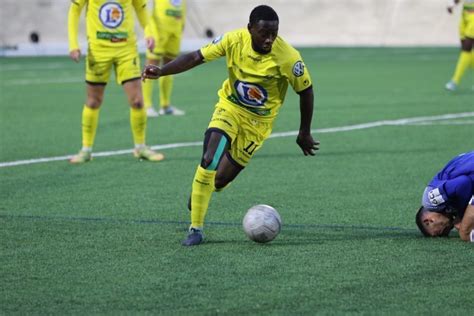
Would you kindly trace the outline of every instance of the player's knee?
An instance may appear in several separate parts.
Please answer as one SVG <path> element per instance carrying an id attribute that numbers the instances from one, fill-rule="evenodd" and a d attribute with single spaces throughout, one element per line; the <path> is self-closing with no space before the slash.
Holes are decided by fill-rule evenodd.
<path id="1" fill-rule="evenodd" d="M 132 108 L 139 109 L 143 108 L 144 104 L 143 105 L 143 100 L 140 98 L 135 98 L 131 100 L 130 105 Z"/>
<path id="2" fill-rule="evenodd" d="M 205 152 L 201 160 L 201 167 L 205 169 L 214 170 L 216 169 L 212 166 L 213 164 L 214 156 L 208 152 Z"/>
<path id="3" fill-rule="evenodd" d="M 216 191 L 220 191 L 224 189 L 230 182 L 229 179 L 224 176 L 217 174 L 216 173 L 215 182 L 215 187 Z"/>
<path id="4" fill-rule="evenodd" d="M 474 39 L 467 38 L 463 40 L 461 46 L 462 51 L 469 52 L 473 49 L 474 43 Z"/>
<path id="5" fill-rule="evenodd" d="M 86 103 L 87 107 L 94 109 L 96 109 L 100 107 L 102 103 L 103 99 L 104 98 L 98 97 L 88 97 Z"/>

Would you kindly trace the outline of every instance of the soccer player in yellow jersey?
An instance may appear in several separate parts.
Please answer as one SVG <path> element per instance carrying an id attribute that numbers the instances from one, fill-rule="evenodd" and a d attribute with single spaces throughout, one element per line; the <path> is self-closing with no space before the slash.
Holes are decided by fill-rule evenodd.
<path id="1" fill-rule="evenodd" d="M 319 142 L 314 140 L 311 134 L 311 125 L 313 110 L 313 92 L 311 78 L 299 53 L 278 35 L 279 19 L 275 11 L 270 6 L 260 5 L 252 10 L 247 28 L 227 33 L 201 49 L 181 56 L 161 68 L 153 65 L 147 65 L 142 73 L 142 79 L 156 79 L 160 77 L 185 71 L 203 63 L 225 56 L 229 76 L 218 93 L 219 99 L 205 135 L 202 158 L 194 177 L 190 202 L 191 224 L 188 236 L 182 244 L 186 246 L 198 245 L 203 242 L 203 231 L 204 220 L 212 193 L 224 189 L 244 168 L 272 131 L 272 123 L 277 116 L 284 100 L 289 84 L 298 95 L 301 115 L 299 132 L 296 141 L 305 155 L 315 155 L 315 151 L 319 149 Z"/>
<path id="2" fill-rule="evenodd" d="M 447 90 L 454 91 L 456 90 L 465 72 L 469 67 L 474 68 L 474 18 L 474 0 L 463 0 L 463 8 L 461 20 L 459 26 L 459 30 L 461 42 L 461 52 L 452 78 L 445 86 Z M 460 0 L 449 0 L 452 2 L 448 5 L 447 9 L 450 14 L 452 13 L 455 6 L 461 2 Z"/>
<path id="3" fill-rule="evenodd" d="M 130 105 L 130 122 L 135 145 L 134 154 L 137 158 L 153 161 L 161 161 L 165 157 L 160 153 L 156 153 L 145 145 L 146 122 L 147 118 L 144 110 L 140 76 L 140 63 L 134 29 L 134 22 L 133 11 L 135 11 L 141 25 L 145 30 L 147 46 L 151 50 L 155 44 L 148 27 L 148 17 L 146 7 L 146 0 L 71 0 L 68 18 L 68 25 L 70 57 L 76 62 L 80 60 L 81 52 L 78 42 L 78 35 L 79 19 L 82 9 L 87 6 L 86 15 L 88 50 L 86 58 L 86 91 L 87 95 L 82 114 L 82 148 L 79 153 L 70 159 L 70 163 L 82 163 L 90 161 L 92 157 L 91 153 L 97 129 L 100 107 L 103 101 L 105 88 L 114 67 L 117 82 L 122 85 Z"/>
<path id="4" fill-rule="evenodd" d="M 181 40 L 185 22 L 185 18 L 186 0 L 153 0 L 154 6 L 151 14 L 150 25 L 155 33 L 155 47 L 153 51 L 147 52 L 147 64 L 159 65 L 166 64 L 179 55 Z M 185 112 L 171 105 L 171 96 L 173 84 L 173 76 L 159 77 L 160 107 L 158 113 L 153 106 L 153 91 L 154 81 L 147 81 L 142 84 L 143 88 L 144 102 L 148 117 L 156 117 L 159 115 L 184 115 Z"/>

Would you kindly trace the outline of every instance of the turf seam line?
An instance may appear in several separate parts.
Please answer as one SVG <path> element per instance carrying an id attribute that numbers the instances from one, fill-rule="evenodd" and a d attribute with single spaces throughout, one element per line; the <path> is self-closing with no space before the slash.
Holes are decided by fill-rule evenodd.
<path id="1" fill-rule="evenodd" d="M 25 215 L 16 215 L 0 214 L 0 218 L 5 219 L 20 219 L 44 221 L 66 221 L 89 222 L 94 222 L 114 224 L 134 224 L 165 225 L 184 225 L 189 226 L 189 221 L 149 219 L 118 219 L 102 217 L 75 217 L 53 216 Z M 419 230 L 407 228 L 397 227 L 360 225 L 324 224 L 285 224 L 285 228 L 306 229 L 341 229 L 362 230 L 381 231 L 404 232 L 416 232 Z M 206 224 L 209 226 L 225 226 L 240 227 L 242 223 L 228 222 L 211 221 Z"/>

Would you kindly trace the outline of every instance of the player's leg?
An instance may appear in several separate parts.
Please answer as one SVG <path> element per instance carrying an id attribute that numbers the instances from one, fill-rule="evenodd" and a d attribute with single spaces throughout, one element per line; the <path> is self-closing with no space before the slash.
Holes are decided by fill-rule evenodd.
<path id="1" fill-rule="evenodd" d="M 216 172 L 221 161 L 230 147 L 230 139 L 222 130 L 214 129 L 208 129 L 206 132 L 203 147 L 203 152 L 201 162 L 197 168 L 193 181 L 191 197 L 191 227 L 197 229 L 202 230 L 204 225 L 204 220 L 208 207 L 211 196 L 215 189 L 215 180 Z"/>
<path id="2" fill-rule="evenodd" d="M 450 83 L 454 83 L 453 89 L 451 89 L 447 86 L 446 88 L 449 90 L 455 90 L 457 85 L 459 84 L 465 72 L 472 64 L 472 47 L 474 39 L 466 38 L 462 42 L 462 47 L 460 55 L 456 66 L 455 71 Z"/>
<path id="3" fill-rule="evenodd" d="M 160 106 L 159 115 L 183 115 L 186 113 L 184 111 L 177 108 L 171 104 L 171 97 L 173 88 L 174 76 L 165 76 L 159 78 Z M 181 29 L 176 32 L 171 32 L 167 33 L 166 38 L 166 42 L 164 42 L 163 53 L 163 64 L 167 64 L 177 57 L 180 51 L 181 33 Z"/>
<path id="4" fill-rule="evenodd" d="M 148 117 L 157 117 L 158 113 L 153 105 L 153 95 L 154 89 L 156 82 L 155 80 L 145 80 L 142 84 L 143 97 L 145 110 Z M 147 57 L 146 64 L 160 65 L 160 61 L 159 56 L 151 52 L 147 52 Z"/>
<path id="5" fill-rule="evenodd" d="M 151 161 L 160 161 L 164 159 L 164 155 L 160 153 L 156 153 L 145 145 L 145 138 L 147 119 L 146 113 L 144 108 L 141 81 L 140 59 L 136 47 L 125 47 L 117 53 L 117 60 L 115 65 L 116 69 L 117 80 L 122 86 L 127 96 L 130 107 L 130 121 L 133 138 L 135 146 L 134 155 L 135 157 Z"/>
<path id="6" fill-rule="evenodd" d="M 229 151 L 234 140 L 239 132 L 239 116 L 232 112 L 232 107 L 220 102 L 216 107 L 206 132 L 203 144 L 203 151 L 200 164 L 197 168 L 192 185 L 192 191 L 190 199 L 191 221 L 190 233 L 187 239 L 183 241 L 183 245 L 188 246 L 199 245 L 203 240 L 202 231 L 204 224 L 204 219 L 206 215 L 210 199 L 215 189 L 215 179 L 217 171 L 223 159 Z"/>
<path id="7" fill-rule="evenodd" d="M 215 182 L 215 192 L 219 192 L 223 190 L 228 187 L 231 183 L 238 175 L 244 168 L 244 167 L 240 165 L 234 160 L 232 158 L 229 152 L 226 153 L 222 158 L 220 162 L 216 173 Z"/>
<path id="8" fill-rule="evenodd" d="M 466 70 L 473 65 L 473 55 L 474 33 L 474 14 L 464 14 L 460 24 L 461 46 L 461 50 L 455 70 L 454 74 L 452 78 L 446 85 L 446 89 L 453 91 L 457 88 Z"/>
<path id="9" fill-rule="evenodd" d="M 135 147 L 134 152 L 135 157 L 151 161 L 160 161 L 164 159 L 164 155 L 160 153 L 156 153 L 146 146 L 145 138 L 146 132 L 147 116 L 144 108 L 141 87 L 141 82 L 139 78 L 136 78 L 123 82 L 123 88 L 127 96 L 130 107 L 130 121 L 134 144 Z"/>
<path id="10" fill-rule="evenodd" d="M 70 162 L 76 164 L 87 162 L 91 160 L 92 149 L 95 139 L 99 118 L 100 107 L 102 104 L 106 85 L 108 81 L 111 67 L 112 64 L 110 56 L 108 56 L 106 52 L 101 52 L 89 50 L 86 59 L 86 101 L 83 107 L 82 116 L 82 147 L 78 154 L 74 156 L 70 159 Z"/>

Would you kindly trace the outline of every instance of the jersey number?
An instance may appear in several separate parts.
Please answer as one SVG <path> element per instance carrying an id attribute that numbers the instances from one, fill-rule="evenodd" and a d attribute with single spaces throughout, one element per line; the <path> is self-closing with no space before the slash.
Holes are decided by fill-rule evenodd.
<path id="1" fill-rule="evenodd" d="M 254 140 L 253 142 L 252 140 L 248 146 L 244 148 L 244 151 L 250 155 L 252 155 L 258 146 L 258 144 L 255 144 Z"/>

